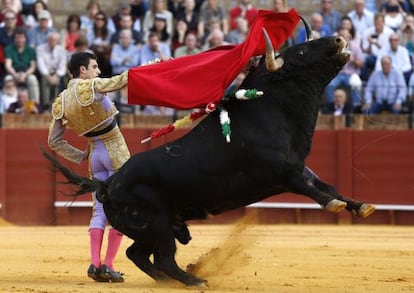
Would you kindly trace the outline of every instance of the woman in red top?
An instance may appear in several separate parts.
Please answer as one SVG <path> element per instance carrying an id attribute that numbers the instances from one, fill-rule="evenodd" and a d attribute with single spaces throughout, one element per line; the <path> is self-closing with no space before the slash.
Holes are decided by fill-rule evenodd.
<path id="1" fill-rule="evenodd" d="M 71 52 L 75 51 L 75 42 L 78 38 L 81 33 L 81 23 L 80 16 L 77 14 L 72 14 L 68 16 L 66 23 L 66 28 L 62 30 L 61 36 L 62 38 L 62 44 L 67 51 Z"/>

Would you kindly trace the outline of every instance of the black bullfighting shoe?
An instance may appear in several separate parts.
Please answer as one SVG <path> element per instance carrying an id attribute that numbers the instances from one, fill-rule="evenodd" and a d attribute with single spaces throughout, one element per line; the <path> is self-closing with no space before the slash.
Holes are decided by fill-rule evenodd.
<path id="1" fill-rule="evenodd" d="M 105 279 L 104 279 L 100 277 L 101 271 L 99 268 L 92 264 L 91 264 L 88 269 L 87 272 L 88 276 L 97 282 L 109 282 L 109 280 Z"/>
<path id="2" fill-rule="evenodd" d="M 124 282 L 123 273 L 114 271 L 110 268 L 107 265 L 103 264 L 100 270 L 100 278 L 108 281 L 109 282 Z"/>

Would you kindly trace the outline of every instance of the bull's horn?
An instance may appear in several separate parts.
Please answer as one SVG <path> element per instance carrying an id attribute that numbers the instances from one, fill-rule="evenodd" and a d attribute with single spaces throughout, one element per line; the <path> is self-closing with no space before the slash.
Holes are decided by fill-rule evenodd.
<path id="1" fill-rule="evenodd" d="M 312 29 L 311 26 L 302 15 L 299 15 L 300 18 L 304 24 L 306 31 L 307 36 L 306 41 L 312 41 L 313 39 Z"/>
<path id="2" fill-rule="evenodd" d="M 269 72 L 274 72 L 278 70 L 282 67 L 283 63 L 283 59 L 278 57 L 275 61 L 274 54 L 274 49 L 269 36 L 264 27 L 263 29 L 264 36 L 266 43 L 266 54 L 265 58 L 266 68 Z"/>

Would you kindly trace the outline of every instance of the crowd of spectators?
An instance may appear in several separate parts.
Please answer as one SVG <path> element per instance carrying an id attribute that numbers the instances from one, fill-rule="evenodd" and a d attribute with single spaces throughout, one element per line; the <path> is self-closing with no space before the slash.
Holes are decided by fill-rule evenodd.
<path id="1" fill-rule="evenodd" d="M 243 42 L 258 11 L 253 0 L 237 0 L 227 10 L 220 0 L 122 0 L 111 15 L 101 8 L 100 0 L 89 0 L 84 14 L 71 14 L 67 16 L 65 26 L 59 29 L 54 25 L 53 12 L 48 9 L 47 0 L 1 0 L 0 23 L 0 112 L 38 113 L 48 111 L 53 100 L 63 88 L 69 77 L 67 62 L 73 52 L 90 51 L 96 53 L 103 78 L 118 74 L 131 67 L 147 65 L 157 59 L 166 60 L 193 54 L 227 44 L 239 44 Z M 320 112 L 337 115 L 353 113 L 378 113 L 385 111 L 396 113 L 412 111 L 411 103 L 414 92 L 413 62 L 414 58 L 414 8 L 410 1 L 386 0 L 382 1 L 368 0 L 352 0 L 353 8 L 349 11 L 338 11 L 340 1 L 320 0 L 320 6 L 309 16 L 314 38 L 338 35 L 343 37 L 349 42 L 352 55 L 350 60 L 326 88 Z M 171 114 L 175 110 L 146 106 L 132 109 L 146 114 Z M 266 8 L 278 12 L 288 11 L 287 0 L 271 0 Z M 305 29 L 301 26 L 284 46 L 288 46 L 305 41 Z M 114 99 L 119 102 L 126 101 L 127 91 L 120 91 Z M 30 102 L 32 111 L 22 111 L 26 107 L 16 105 Z"/>

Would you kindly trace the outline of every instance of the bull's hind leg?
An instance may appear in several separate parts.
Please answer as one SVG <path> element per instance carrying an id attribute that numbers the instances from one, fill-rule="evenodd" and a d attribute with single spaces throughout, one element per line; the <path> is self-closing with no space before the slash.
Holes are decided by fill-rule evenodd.
<path id="1" fill-rule="evenodd" d="M 335 188 L 331 185 L 327 184 L 328 183 L 322 181 L 310 168 L 306 167 L 305 166 L 303 174 L 308 183 L 313 185 L 321 191 L 330 195 L 334 198 L 347 203 L 346 209 L 356 215 L 360 217 L 367 217 L 372 214 L 375 210 L 375 206 L 371 204 L 361 202 L 346 198 L 339 194 Z"/>
<path id="2" fill-rule="evenodd" d="M 309 197 L 315 201 L 328 211 L 337 213 L 341 211 L 346 207 L 347 203 L 339 199 L 334 198 L 329 194 L 321 191 L 313 184 L 302 174 L 293 173 L 295 174 L 290 174 L 289 179 L 289 191 Z"/>

